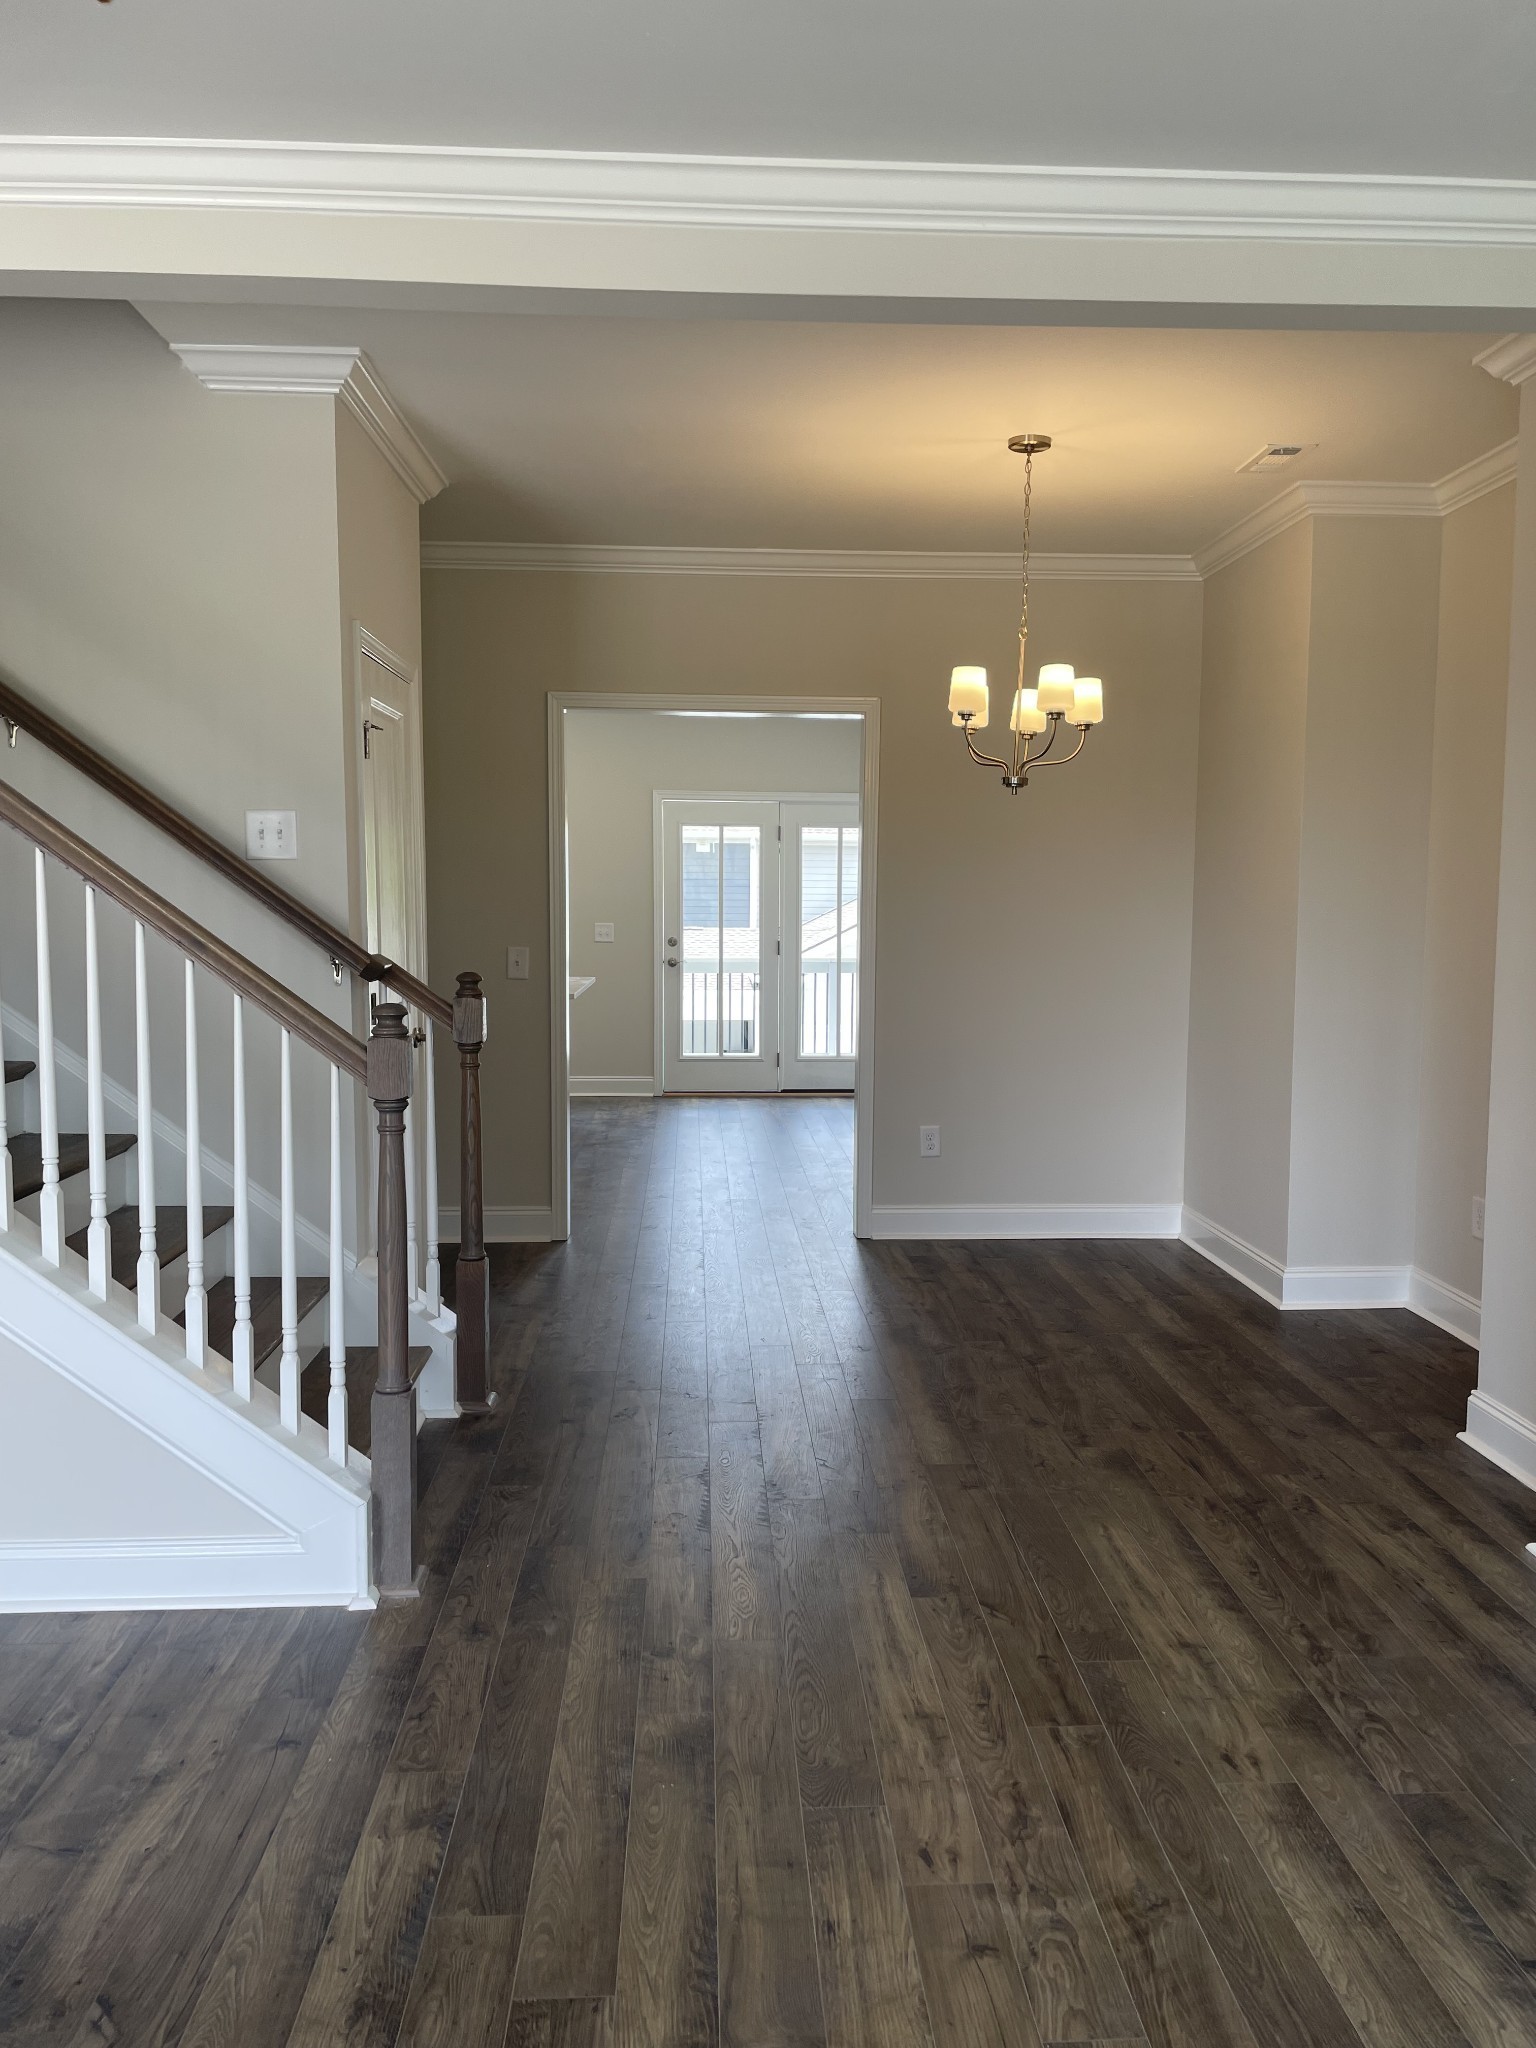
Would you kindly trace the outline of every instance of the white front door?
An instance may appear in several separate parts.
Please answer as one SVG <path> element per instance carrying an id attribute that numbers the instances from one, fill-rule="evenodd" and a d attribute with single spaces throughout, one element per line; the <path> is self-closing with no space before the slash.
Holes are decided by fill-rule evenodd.
<path id="1" fill-rule="evenodd" d="M 663 845 L 662 1086 L 667 1092 L 772 1092 L 778 1088 L 779 805 L 775 802 L 666 799 L 661 804 Z"/>
<path id="2" fill-rule="evenodd" d="M 860 829 L 857 803 L 830 801 L 785 801 L 780 805 L 783 884 L 784 1027 L 780 1086 L 800 1090 L 852 1090 L 858 1011 Z"/>

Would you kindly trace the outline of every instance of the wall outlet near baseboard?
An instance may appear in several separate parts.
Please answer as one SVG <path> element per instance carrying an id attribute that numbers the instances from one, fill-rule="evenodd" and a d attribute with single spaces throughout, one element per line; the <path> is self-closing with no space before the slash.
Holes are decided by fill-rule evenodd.
<path id="1" fill-rule="evenodd" d="M 507 978 L 512 979 L 520 979 L 525 980 L 529 978 L 529 948 L 525 946 L 509 946 L 507 950 Z"/>
<path id="2" fill-rule="evenodd" d="M 938 1126 L 921 1126 L 919 1134 L 920 1144 L 920 1157 L 940 1157 L 940 1131 Z"/>
<path id="3" fill-rule="evenodd" d="M 1472 1198 L 1471 1234 L 1474 1240 L 1482 1241 L 1484 1235 L 1485 1213 L 1485 1199 L 1481 1194 Z"/>

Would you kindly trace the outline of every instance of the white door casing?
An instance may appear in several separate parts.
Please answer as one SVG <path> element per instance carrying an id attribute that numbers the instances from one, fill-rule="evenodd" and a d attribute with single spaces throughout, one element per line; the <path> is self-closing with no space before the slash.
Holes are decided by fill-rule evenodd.
<path id="1" fill-rule="evenodd" d="M 355 692 L 363 936 L 369 950 L 393 960 L 420 978 L 426 972 L 423 795 L 418 675 L 360 626 L 356 630 Z"/>

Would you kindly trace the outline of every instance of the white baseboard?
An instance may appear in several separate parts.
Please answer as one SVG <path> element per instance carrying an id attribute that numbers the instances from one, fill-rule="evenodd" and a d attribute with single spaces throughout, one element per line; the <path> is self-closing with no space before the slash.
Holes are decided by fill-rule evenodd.
<path id="1" fill-rule="evenodd" d="M 1119 1238 L 1177 1238 L 1180 1214 L 1178 1204 L 1134 1205 L 913 1206 L 905 1205 L 876 1206 L 870 1211 L 869 1237 L 879 1240 L 945 1240 Z"/>
<path id="2" fill-rule="evenodd" d="M 656 1093 L 654 1076 L 650 1074 L 604 1075 L 571 1076 L 569 1083 L 569 1092 L 572 1097 L 651 1097 Z"/>
<path id="3" fill-rule="evenodd" d="M 484 1213 L 484 1235 L 487 1243 L 554 1242 L 553 1212 L 550 1207 L 502 1207 L 487 1207 Z M 442 1243 L 458 1243 L 460 1227 L 458 1207 L 440 1209 L 439 1237 Z"/>
<path id="4" fill-rule="evenodd" d="M 1180 1235 L 1185 1243 L 1278 1308 L 1293 1310 L 1407 1308 L 1476 1349 L 1480 1335 L 1480 1303 L 1415 1267 L 1287 1267 L 1186 1206 Z"/>
<path id="5" fill-rule="evenodd" d="M 1183 1242 L 1276 1307 L 1283 1305 L 1285 1276 L 1283 1267 L 1257 1248 L 1186 1206 L 1182 1210 L 1179 1234 Z"/>
<path id="6" fill-rule="evenodd" d="M 1475 1349 L 1480 1348 L 1480 1302 L 1415 1267 L 1410 1273 L 1408 1305 L 1414 1312 Z"/>
<path id="7" fill-rule="evenodd" d="M 1466 1430 L 1459 1433 L 1459 1439 L 1527 1487 L 1536 1490 L 1536 1425 L 1490 1395 L 1474 1391 L 1469 1400 Z M 1527 1548 L 1536 1551 L 1536 1544 Z"/>

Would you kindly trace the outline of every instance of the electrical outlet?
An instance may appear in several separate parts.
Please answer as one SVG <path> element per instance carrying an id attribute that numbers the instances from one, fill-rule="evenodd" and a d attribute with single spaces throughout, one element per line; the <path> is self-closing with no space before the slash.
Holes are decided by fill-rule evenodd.
<path id="1" fill-rule="evenodd" d="M 920 1131 L 920 1157 L 940 1157 L 940 1132 L 938 1126 L 921 1126 Z"/>
<path id="2" fill-rule="evenodd" d="M 249 860 L 297 860 L 296 813 L 292 811 L 247 811 L 245 815 L 246 825 L 246 853 Z"/>
<path id="3" fill-rule="evenodd" d="M 1480 1195 L 1472 1198 L 1472 1213 L 1471 1232 L 1473 1239 L 1481 1241 L 1484 1236 L 1485 1210 L 1485 1198 Z"/>
<path id="4" fill-rule="evenodd" d="M 525 946 L 509 946 L 507 950 L 507 978 L 518 980 L 526 980 L 529 976 L 529 948 Z"/>
<path id="5" fill-rule="evenodd" d="M 594 926 L 594 942 L 614 943 L 615 931 L 614 922 L 597 922 Z"/>

